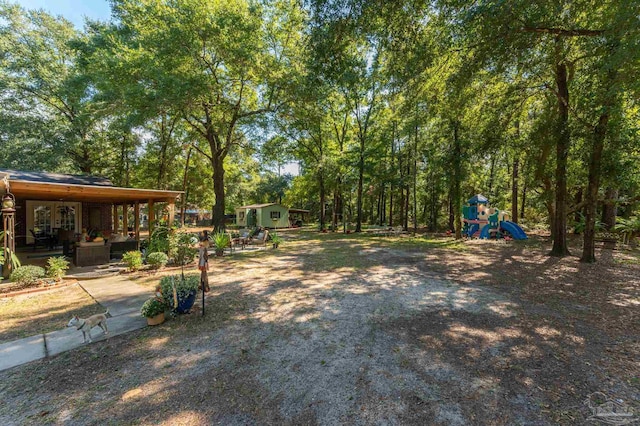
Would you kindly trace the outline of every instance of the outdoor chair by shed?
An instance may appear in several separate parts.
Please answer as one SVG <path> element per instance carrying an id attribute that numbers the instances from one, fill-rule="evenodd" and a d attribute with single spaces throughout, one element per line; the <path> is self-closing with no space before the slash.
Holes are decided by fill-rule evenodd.
<path id="1" fill-rule="evenodd" d="M 251 238 L 249 243 L 253 245 L 261 245 L 266 246 L 268 238 L 269 238 L 269 231 L 267 230 L 261 230 L 257 235 Z"/>

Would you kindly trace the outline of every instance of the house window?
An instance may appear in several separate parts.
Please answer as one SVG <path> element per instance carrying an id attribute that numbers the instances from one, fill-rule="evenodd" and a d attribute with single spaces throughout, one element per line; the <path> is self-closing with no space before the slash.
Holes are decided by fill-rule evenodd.
<path id="1" fill-rule="evenodd" d="M 271 211 L 270 214 L 271 219 L 280 219 L 281 215 L 281 212 L 279 211 Z"/>
<path id="2" fill-rule="evenodd" d="M 26 221 L 27 225 L 27 229 L 32 230 L 35 234 L 44 235 L 57 235 L 58 230 L 67 230 L 75 233 L 79 233 L 81 229 L 81 203 L 75 202 L 32 201 L 27 199 L 26 206 L 27 216 Z M 34 243 L 33 237 L 30 233 L 27 236 L 27 243 L 30 244 Z"/>
<path id="3" fill-rule="evenodd" d="M 245 213 L 246 212 L 243 211 L 239 212 L 239 218 L 242 222 L 243 221 L 245 217 Z"/>

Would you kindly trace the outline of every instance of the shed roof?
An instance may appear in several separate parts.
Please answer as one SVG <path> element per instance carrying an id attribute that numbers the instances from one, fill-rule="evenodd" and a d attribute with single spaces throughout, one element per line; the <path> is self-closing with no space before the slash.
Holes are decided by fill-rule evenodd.
<path id="1" fill-rule="evenodd" d="M 240 209 L 254 209 L 267 207 L 275 205 L 279 205 L 276 203 L 267 203 L 263 204 L 257 204 L 242 206 L 236 208 Z"/>

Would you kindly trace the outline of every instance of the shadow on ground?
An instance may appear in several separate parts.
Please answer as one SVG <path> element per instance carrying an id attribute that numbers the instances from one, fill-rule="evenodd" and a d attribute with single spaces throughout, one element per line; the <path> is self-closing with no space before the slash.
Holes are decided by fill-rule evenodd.
<path id="1" fill-rule="evenodd" d="M 0 412 L 2 424 L 23 419 L 25 423 L 128 424 L 134 421 L 143 424 L 380 424 L 583 424 L 590 413 L 582 401 L 595 390 L 632 403 L 638 400 L 637 323 L 628 322 L 637 317 L 638 275 L 635 267 L 579 265 L 574 258 L 560 259 L 544 257 L 543 247 L 467 243 L 461 251 L 435 245 L 351 236 L 324 240 L 290 241 L 289 247 L 212 261 L 212 292 L 208 294 L 205 318 L 197 312 L 171 320 L 160 326 L 133 333 L 0 374 L 0 397 L 6 402 Z"/>

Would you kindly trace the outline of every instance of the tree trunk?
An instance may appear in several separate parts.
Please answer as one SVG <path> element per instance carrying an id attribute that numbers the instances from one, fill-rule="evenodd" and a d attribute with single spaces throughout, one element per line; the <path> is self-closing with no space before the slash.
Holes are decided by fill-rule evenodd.
<path id="1" fill-rule="evenodd" d="M 318 171 L 318 176 L 320 191 L 320 216 L 319 220 L 320 224 L 319 227 L 321 231 L 325 229 L 326 204 L 326 193 L 325 189 L 324 174 L 321 166 Z"/>
<path id="2" fill-rule="evenodd" d="M 525 172 L 525 177 L 523 185 L 522 193 L 522 197 L 520 213 L 520 219 L 523 220 L 525 219 L 525 208 L 527 189 L 527 185 L 526 174 Z"/>
<path id="3" fill-rule="evenodd" d="M 188 172 L 190 160 L 192 149 L 190 146 L 187 152 L 185 167 L 183 176 L 183 180 L 182 189 L 184 192 L 184 194 L 181 205 L 181 226 L 184 227 L 185 223 L 185 217 L 187 204 L 188 194 L 187 186 L 188 178 Z"/>
<path id="4" fill-rule="evenodd" d="M 583 250 L 581 261 L 589 263 L 595 262 L 595 227 L 597 199 L 599 188 L 601 172 L 601 163 L 604 146 L 611 109 L 616 101 L 616 91 L 612 90 L 617 78 L 617 70 L 614 68 L 609 68 L 605 76 L 603 84 L 605 92 L 602 104 L 603 108 L 597 124 L 594 129 L 593 136 L 593 146 L 589 168 L 589 182 L 587 190 L 585 219 L 586 223 L 583 244 Z M 617 46 L 617 42 L 614 46 L 612 54 L 616 54 Z M 615 210 L 613 213 L 613 221 L 615 225 Z"/>
<path id="5" fill-rule="evenodd" d="M 495 156 L 492 152 L 491 156 L 490 171 L 489 175 L 488 190 L 488 194 L 490 199 L 494 199 L 495 198 L 493 192 L 493 185 L 495 174 Z"/>
<path id="6" fill-rule="evenodd" d="M 335 231 L 337 228 L 337 215 L 338 201 L 337 203 L 338 192 L 337 188 L 335 189 L 334 190 L 333 202 L 332 211 L 332 227 Z"/>
<path id="7" fill-rule="evenodd" d="M 517 154 L 513 162 L 512 177 L 512 206 L 511 219 L 513 222 L 518 223 L 518 189 L 519 157 Z"/>
<path id="8" fill-rule="evenodd" d="M 459 122 L 454 120 L 453 151 L 454 180 L 453 185 L 453 198 L 452 202 L 454 213 L 455 236 L 457 240 L 462 238 L 461 229 L 462 231 L 461 220 L 461 196 L 460 191 L 462 176 L 462 157 L 461 146 L 459 138 Z"/>
<path id="9" fill-rule="evenodd" d="M 386 223 L 386 185 L 383 184 L 381 188 L 380 199 L 380 217 L 378 218 L 380 227 Z"/>
<path id="10" fill-rule="evenodd" d="M 453 201 L 454 195 L 454 185 L 455 184 L 451 183 L 449 193 L 449 202 L 448 204 L 449 208 L 449 212 L 448 229 L 453 232 L 454 232 L 455 224 L 455 218 Z"/>
<path id="11" fill-rule="evenodd" d="M 215 198 L 215 202 L 213 212 L 213 217 L 212 224 L 215 232 L 223 231 L 225 228 L 225 199 L 224 176 L 225 172 L 223 164 L 224 160 L 222 153 L 217 153 L 213 152 L 212 155 L 211 160 L 213 171 L 213 182 Z"/>
<path id="12" fill-rule="evenodd" d="M 394 160 L 395 158 L 395 141 L 396 123 L 394 120 L 392 128 L 391 153 L 391 172 L 392 174 L 390 186 L 389 205 L 389 227 L 393 227 L 393 195 L 394 187 L 393 183 L 395 176 Z"/>
<path id="13" fill-rule="evenodd" d="M 378 192 L 376 210 L 376 220 L 375 224 L 382 225 L 382 216 L 381 209 L 382 199 L 382 195 L 384 191 L 384 186 L 382 186 Z"/>
<path id="14" fill-rule="evenodd" d="M 417 202 L 417 163 L 418 155 L 417 150 L 419 134 L 419 128 L 416 121 L 415 138 L 416 136 L 414 147 L 413 175 L 413 232 L 414 236 L 417 232 L 418 224 L 417 209 L 418 211 Z"/>
<path id="15" fill-rule="evenodd" d="M 438 229 L 438 214 L 440 209 L 439 196 L 439 186 L 436 186 L 435 181 L 435 174 L 432 169 L 430 174 L 431 188 L 431 213 L 430 217 L 431 221 L 431 225 L 430 229 L 434 232 Z"/>
<path id="16" fill-rule="evenodd" d="M 600 116 L 598 124 L 594 130 L 593 141 L 593 147 L 590 160 L 589 169 L 589 180 L 586 197 L 585 210 L 585 227 L 581 262 L 592 263 L 596 261 L 595 254 L 595 226 L 596 212 L 601 166 L 602 155 L 607 126 L 609 118 L 608 110 Z"/>
<path id="17" fill-rule="evenodd" d="M 357 199 L 356 208 L 357 220 L 355 232 L 362 232 L 363 208 L 363 186 L 364 164 L 364 138 L 360 137 L 360 147 L 358 167 L 358 176 Z"/>
<path id="18" fill-rule="evenodd" d="M 570 254 L 567 245 L 566 225 L 567 219 L 566 215 L 567 181 L 567 161 L 570 145 L 569 110 L 569 96 L 567 67 L 566 63 L 558 58 L 555 71 L 555 77 L 558 95 L 558 118 L 555 131 L 556 143 L 556 170 L 555 213 L 553 238 L 554 236 L 553 246 L 550 255 L 555 256 L 564 256 Z"/>
<path id="19" fill-rule="evenodd" d="M 428 198 L 428 193 L 425 192 L 425 193 L 422 200 L 423 201 L 422 210 L 420 217 L 423 224 L 428 224 L 429 222 L 427 219 Z"/>
<path id="20" fill-rule="evenodd" d="M 405 215 L 403 225 L 403 230 L 408 231 L 409 216 L 410 210 L 409 211 L 410 205 L 410 186 L 408 182 L 410 182 L 411 168 L 411 164 L 409 156 L 409 152 L 407 155 L 406 174 L 406 179 L 407 183 L 405 186 L 406 191 L 405 206 Z"/>
<path id="21" fill-rule="evenodd" d="M 163 114 L 161 121 L 160 142 L 160 150 L 158 171 L 157 180 L 157 189 L 167 189 L 164 185 L 164 179 L 166 172 L 166 166 L 167 160 L 166 155 L 167 151 L 168 139 L 165 134 L 166 118 Z"/>

